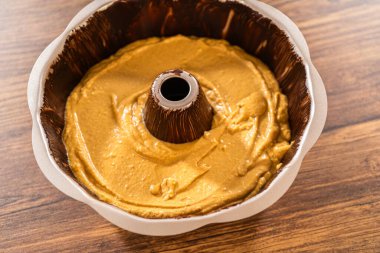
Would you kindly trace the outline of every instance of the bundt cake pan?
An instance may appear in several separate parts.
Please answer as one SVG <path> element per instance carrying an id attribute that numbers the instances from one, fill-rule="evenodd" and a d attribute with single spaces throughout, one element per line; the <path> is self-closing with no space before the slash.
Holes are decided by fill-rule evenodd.
<path id="1" fill-rule="evenodd" d="M 90 206 L 102 216 L 117 226 L 136 233 L 148 235 L 172 235 L 187 232 L 208 224 L 238 220 L 257 214 L 275 203 L 290 187 L 299 171 L 303 158 L 320 136 L 327 116 L 327 98 L 323 82 L 311 61 L 307 44 L 302 34 L 294 23 L 286 16 L 275 8 L 256 0 L 235 1 L 231 0 L 218 1 L 214 0 L 122 0 L 118 1 L 106 0 L 95 0 L 82 9 L 68 25 L 64 32 L 53 41 L 41 54 L 33 67 L 28 84 L 28 102 L 33 121 L 32 138 L 34 154 L 41 171 L 53 185 L 65 194 Z M 284 166 L 281 171 L 259 194 L 244 202 L 206 215 L 171 219 L 149 219 L 138 217 L 99 200 L 77 182 L 69 167 L 65 148 L 61 137 L 64 124 L 64 111 L 67 98 L 89 68 L 114 53 L 122 47 L 134 41 L 154 36 L 171 36 L 177 34 L 224 39 L 262 60 L 270 67 L 278 81 L 283 92 L 289 98 L 289 120 L 294 143 L 283 160 Z"/>

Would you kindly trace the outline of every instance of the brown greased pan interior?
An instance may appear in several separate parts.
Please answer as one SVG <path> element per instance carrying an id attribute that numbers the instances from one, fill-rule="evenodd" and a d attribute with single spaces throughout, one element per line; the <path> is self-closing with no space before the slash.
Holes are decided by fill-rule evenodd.
<path id="1" fill-rule="evenodd" d="M 92 15 L 85 23 L 69 35 L 62 51 L 50 67 L 50 73 L 45 81 L 43 103 L 40 114 L 42 125 L 47 137 L 51 154 L 58 165 L 66 174 L 76 180 L 70 169 L 65 147 L 62 140 L 65 106 L 68 96 L 90 67 L 113 54 L 119 49 L 134 41 L 151 37 L 162 37 L 180 34 L 188 36 L 206 37 L 227 40 L 230 44 L 239 46 L 247 52 L 259 58 L 269 66 L 278 81 L 283 93 L 289 98 L 289 121 L 294 143 L 283 159 L 284 166 L 292 159 L 298 147 L 301 137 L 309 119 L 311 102 L 306 85 L 306 71 L 303 62 L 295 52 L 286 34 L 281 30 L 269 19 L 241 3 L 230 1 L 221 2 L 213 0 L 129 0 L 127 1 L 117 1 Z M 228 19 L 230 19 L 229 30 L 225 30 Z"/>

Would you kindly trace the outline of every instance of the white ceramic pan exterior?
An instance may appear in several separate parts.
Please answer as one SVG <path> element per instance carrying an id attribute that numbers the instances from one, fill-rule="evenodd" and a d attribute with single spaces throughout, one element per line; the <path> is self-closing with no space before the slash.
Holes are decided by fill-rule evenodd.
<path id="1" fill-rule="evenodd" d="M 50 154 L 47 139 L 40 121 L 40 109 L 43 103 L 43 88 L 46 75 L 51 63 L 61 51 L 68 34 L 96 11 L 112 2 L 112 0 L 95 0 L 82 9 L 72 20 L 63 33 L 52 42 L 41 54 L 33 67 L 28 84 L 28 102 L 33 121 L 32 140 L 34 155 L 41 170 L 48 180 L 63 193 L 90 206 L 102 216 L 114 224 L 128 231 L 146 235 L 157 235 L 161 236 L 178 234 L 193 230 L 208 224 L 233 221 L 249 217 L 262 211 L 270 206 L 283 196 L 295 179 L 305 155 L 315 143 L 320 135 L 324 126 L 327 114 L 327 100 L 325 88 L 321 78 L 311 61 L 307 44 L 302 34 L 295 24 L 285 15 L 275 8 L 256 0 L 246 0 L 242 2 L 269 18 L 288 34 L 298 54 L 303 58 L 307 75 L 307 85 L 311 99 L 311 109 L 310 120 L 305 130 L 297 152 L 291 161 L 284 167 L 282 171 L 273 181 L 266 190 L 246 201 L 235 206 L 205 215 L 193 217 L 176 219 L 149 219 L 138 217 L 111 205 L 98 200 L 89 194 L 77 183 L 63 172 L 58 166 Z"/>

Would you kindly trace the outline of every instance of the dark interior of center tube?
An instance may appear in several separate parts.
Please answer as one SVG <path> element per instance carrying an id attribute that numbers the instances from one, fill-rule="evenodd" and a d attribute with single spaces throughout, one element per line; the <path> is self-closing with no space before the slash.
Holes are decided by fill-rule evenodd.
<path id="1" fill-rule="evenodd" d="M 186 98 L 190 91 L 190 87 L 186 80 L 183 79 L 178 77 L 173 77 L 168 79 L 167 79 L 163 82 L 161 86 L 160 91 L 163 97 L 170 101 L 179 101 L 185 98 Z"/>

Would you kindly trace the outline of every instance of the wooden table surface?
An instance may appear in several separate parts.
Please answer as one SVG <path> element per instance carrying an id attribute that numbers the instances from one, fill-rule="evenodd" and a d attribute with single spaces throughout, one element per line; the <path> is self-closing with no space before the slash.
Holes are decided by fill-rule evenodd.
<path id="1" fill-rule="evenodd" d="M 144 252 L 175 251 L 196 252 L 261 252 L 286 251 L 290 252 L 307 251 L 380 252 L 380 0 L 264 0 L 281 10 L 297 23 L 308 41 L 312 58 L 324 81 L 328 93 L 329 111 L 325 129 L 317 144 L 307 155 L 302 165 L 300 173 L 289 191 L 272 207 L 253 217 L 230 223 L 211 225 L 182 235 L 167 237 L 157 237 L 143 236 L 124 231 L 106 221 L 89 207 L 62 194 L 47 181 L 37 166 L 31 147 L 31 119 L 27 105 L 26 90 L 29 73 L 37 57 L 50 42 L 63 31 L 69 21 L 89 0 L 68 1 L 64 0 L 0 0 L 0 230 L 0 252 Z"/>

